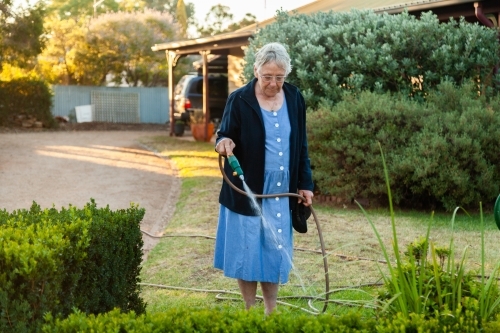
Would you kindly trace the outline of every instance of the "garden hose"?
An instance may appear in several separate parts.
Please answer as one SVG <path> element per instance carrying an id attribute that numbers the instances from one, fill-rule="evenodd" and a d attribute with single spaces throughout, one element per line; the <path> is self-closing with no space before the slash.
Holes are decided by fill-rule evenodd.
<path id="1" fill-rule="evenodd" d="M 323 237 L 321 230 L 321 228 L 314 210 L 311 204 L 309 207 L 311 211 L 313 217 L 318 231 L 319 238 L 323 260 L 325 275 L 325 294 L 324 305 L 322 310 L 323 314 L 326 310 L 329 302 L 328 301 L 330 292 L 329 283 L 329 276 L 327 258 L 327 254 L 325 248 Z M 219 167 L 224 180 L 228 183 L 229 186 L 237 192 L 246 196 L 249 196 L 249 194 L 235 186 L 229 179 L 224 171 L 222 163 L 222 158 L 223 156 L 219 154 Z M 298 194 L 294 193 L 283 193 L 279 194 L 255 194 L 255 198 L 266 198 L 285 197 L 285 196 L 298 198 L 304 201 L 306 201 L 304 197 Z M 234 155 L 230 156 L 231 161 L 230 165 L 235 171 L 234 175 L 242 178 L 243 174 L 241 168 Z"/>

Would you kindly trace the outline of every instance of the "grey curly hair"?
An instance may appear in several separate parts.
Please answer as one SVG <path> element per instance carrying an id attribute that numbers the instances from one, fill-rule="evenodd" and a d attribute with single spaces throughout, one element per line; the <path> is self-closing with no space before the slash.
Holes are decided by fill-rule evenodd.
<path id="1" fill-rule="evenodd" d="M 270 62 L 274 62 L 281 68 L 285 70 L 285 77 L 291 72 L 292 68 L 290 57 L 284 46 L 280 43 L 276 42 L 272 42 L 265 45 L 256 52 L 254 66 L 259 70 L 264 65 Z"/>

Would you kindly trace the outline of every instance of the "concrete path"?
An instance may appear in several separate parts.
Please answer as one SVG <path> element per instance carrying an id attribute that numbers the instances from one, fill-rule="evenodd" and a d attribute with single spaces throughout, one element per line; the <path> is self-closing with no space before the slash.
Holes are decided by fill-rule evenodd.
<path id="1" fill-rule="evenodd" d="M 109 205 L 112 210 L 127 208 L 134 202 L 147 210 L 141 226 L 143 230 L 156 235 L 162 232 L 173 213 L 180 189 L 180 182 L 175 169 L 169 161 L 154 154 L 138 143 L 138 138 L 146 136 L 166 135 L 165 132 L 101 131 L 88 131 L 62 132 L 14 133 L 0 133 L 0 209 L 11 211 L 18 209 L 28 209 L 35 200 L 43 209 L 54 206 L 58 209 L 71 205 L 81 207 L 93 198 L 99 208 Z M 159 240 L 144 235 L 144 257 Z"/>

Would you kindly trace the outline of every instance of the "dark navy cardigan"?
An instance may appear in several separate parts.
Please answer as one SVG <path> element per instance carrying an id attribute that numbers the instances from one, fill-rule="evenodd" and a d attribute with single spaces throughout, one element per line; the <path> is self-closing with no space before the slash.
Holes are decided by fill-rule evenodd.
<path id="1" fill-rule="evenodd" d="M 236 146 L 233 152 L 239 161 L 243 171 L 246 182 L 254 194 L 262 194 L 264 182 L 265 148 L 265 130 L 259 104 L 255 94 L 255 86 L 258 80 L 254 78 L 251 82 L 230 94 L 227 101 L 217 136 L 216 144 L 224 137 L 232 139 Z M 285 82 L 283 88 L 287 104 L 291 128 L 290 141 L 290 160 L 289 164 L 290 176 L 290 182 L 289 193 L 296 193 L 299 189 L 313 191 L 313 185 L 312 176 L 308 154 L 306 131 L 306 108 L 304 98 L 297 87 Z M 219 198 L 220 203 L 234 212 L 249 216 L 256 215 L 250 204 L 249 198 L 233 190 L 224 180 L 223 182 Z M 224 171 L 231 182 L 239 188 L 243 189 L 242 180 L 232 175 L 232 170 L 228 163 L 224 163 Z M 290 198 L 290 210 L 294 209 L 297 203 L 297 198 Z"/>

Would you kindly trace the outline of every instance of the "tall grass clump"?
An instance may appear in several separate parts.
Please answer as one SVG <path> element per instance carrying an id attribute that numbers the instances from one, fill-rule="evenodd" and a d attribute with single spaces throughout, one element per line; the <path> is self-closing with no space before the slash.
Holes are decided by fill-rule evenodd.
<path id="1" fill-rule="evenodd" d="M 429 222 L 425 236 L 409 245 L 403 257 L 399 246 L 388 171 L 380 143 L 379 143 L 382 159 L 388 195 L 392 232 L 392 250 L 395 263 L 390 256 L 390 251 L 384 244 L 378 231 L 362 206 L 358 204 L 368 220 L 378 240 L 387 263 L 388 273 L 382 273 L 385 287 L 378 297 L 378 316 L 382 318 L 402 317 L 410 320 L 415 316 L 426 319 L 437 319 L 443 327 L 446 327 L 452 331 L 458 331 L 471 325 L 479 327 L 499 314 L 500 294 L 497 282 L 500 266 L 496 265 L 488 277 L 485 270 L 484 222 L 482 208 L 480 203 L 481 229 L 481 265 L 478 280 L 476 271 L 467 271 L 465 266 L 467 253 L 467 247 L 463 251 L 459 260 L 455 262 L 455 255 L 453 233 L 456 215 L 459 208 L 455 209 L 451 221 L 452 235 L 448 247 L 440 248 L 429 237 L 432 221 L 432 216 Z"/>

